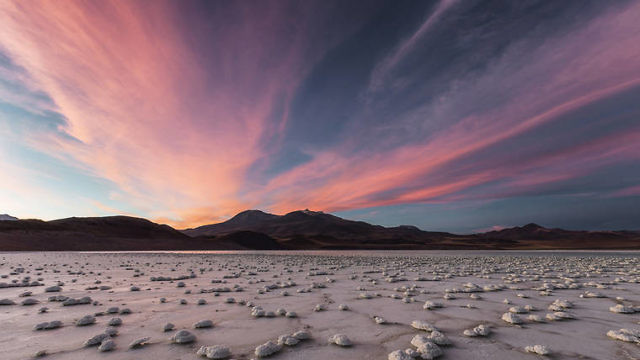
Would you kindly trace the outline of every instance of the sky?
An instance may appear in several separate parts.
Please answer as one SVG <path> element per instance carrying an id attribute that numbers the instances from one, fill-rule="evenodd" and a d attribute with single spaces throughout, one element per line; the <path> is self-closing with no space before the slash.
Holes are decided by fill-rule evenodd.
<path id="1" fill-rule="evenodd" d="M 24 218 L 53 219 L 74 216 L 133 215 L 184 228 L 222 221 L 245 209 L 259 209 L 279 214 L 306 208 L 384 225 L 414 224 L 422 229 L 466 233 L 533 223 L 570 229 L 640 229 L 640 1 L 489 1 L 459 0 L 421 1 L 287 1 L 283 0 L 215 1 L 0 1 L 0 212 Z"/>

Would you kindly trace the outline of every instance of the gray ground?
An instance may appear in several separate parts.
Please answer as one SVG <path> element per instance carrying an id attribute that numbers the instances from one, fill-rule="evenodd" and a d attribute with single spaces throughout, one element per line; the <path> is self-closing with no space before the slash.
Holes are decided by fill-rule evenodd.
<path id="1" fill-rule="evenodd" d="M 386 359 L 392 351 L 414 348 L 409 342 L 417 334 L 430 334 L 410 327 L 413 320 L 424 320 L 438 328 L 452 343 L 442 347 L 442 359 L 533 359 L 542 357 L 525 351 L 527 345 L 545 345 L 550 351 L 549 359 L 640 359 L 640 343 L 615 340 L 607 336 L 607 331 L 623 329 L 640 330 L 640 253 L 631 253 L 627 256 L 577 254 L 556 257 L 549 253 L 531 256 L 501 255 L 433 255 L 415 252 L 410 256 L 362 252 L 360 256 L 326 252 L 313 255 L 296 253 L 289 255 L 276 254 L 42 253 L 0 253 L 0 299 L 9 299 L 17 304 L 0 306 L 0 349 L 2 359 L 24 359 L 33 357 L 38 351 L 46 350 L 48 359 L 197 359 L 196 351 L 203 345 L 226 345 L 231 352 L 231 359 L 252 359 L 257 346 L 270 340 L 276 342 L 280 335 L 306 329 L 312 338 L 290 347 L 286 346 L 270 358 L 279 359 Z M 97 347 L 82 346 L 86 340 L 105 331 L 108 321 L 118 316 L 123 322 L 113 340 L 117 346 L 112 352 L 98 352 Z M 538 324 L 526 318 L 533 313 L 543 318 L 552 311 L 547 308 L 557 299 L 568 299 L 574 306 L 563 311 L 574 316 L 572 320 L 547 320 Z M 180 345 L 168 341 L 175 331 L 162 332 L 167 321 L 175 324 L 176 330 L 187 329 L 197 337 L 195 343 Z M 238 304 L 241 299 L 267 311 L 275 311 L 280 308 L 297 313 L 297 317 L 252 317 L 250 306 Z M 500 319 L 503 314 L 518 305 L 530 305 L 538 310 L 519 315 L 525 323 L 515 326 Z M 59 295 L 75 298 L 91 296 L 93 304 L 65 306 L 48 298 Z M 492 333 L 485 337 L 466 337 L 462 332 L 480 324 L 490 325 Z M 327 339 L 338 332 L 345 335 L 354 343 L 349 348 L 328 344 Z M 60 319 L 64 326 L 51 330 L 33 330 L 36 324 Z M 97 314 L 95 325 L 75 326 L 77 318 Z M 150 336 L 149 344 L 138 349 L 127 349 L 131 341 Z M 214 328 L 193 330 L 193 324 L 204 319 L 213 320 Z M 109 307 L 130 308 L 131 314 L 103 314 Z M 443 308 L 424 310 L 423 304 L 428 300 L 443 303 Z M 614 313 L 609 308 L 618 304 L 635 313 Z M 152 277 L 182 277 L 191 278 L 172 281 L 151 281 Z M 38 281 L 41 286 L 5 287 L 9 284 L 26 284 Z M 61 292 L 45 292 L 45 288 L 59 283 Z M 38 304 L 27 306 L 20 303 L 30 298 L 39 300 Z M 372 316 L 384 317 L 388 324 L 377 324 Z M 348 304 L 350 311 L 338 311 L 338 304 Z M 588 292 L 605 296 L 601 298 L 583 297 Z M 313 311 L 317 304 L 325 305 L 326 311 Z M 448 301 L 442 297 L 448 293 L 456 297 Z M 206 299 L 207 305 L 197 305 L 198 299 Z M 39 313 L 40 307 L 49 307 L 48 313 Z M 211 292 L 225 287 L 232 292 Z M 496 291 L 486 291 L 488 285 L 495 285 Z M 109 285 L 109 290 L 89 289 Z M 470 299 L 470 294 L 480 295 L 481 299 Z M 226 303 L 226 298 L 234 298 L 236 303 Z M 180 305 L 179 299 L 186 299 L 187 305 Z M 131 291 L 132 286 L 140 287 L 140 291 Z M 20 297 L 29 290 L 32 296 Z"/>

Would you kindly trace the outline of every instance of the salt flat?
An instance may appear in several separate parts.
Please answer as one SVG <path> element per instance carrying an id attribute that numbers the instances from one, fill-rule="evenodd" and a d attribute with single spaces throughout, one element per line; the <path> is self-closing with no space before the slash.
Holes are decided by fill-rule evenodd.
<path id="1" fill-rule="evenodd" d="M 464 359 L 640 359 L 640 253 L 564 253 L 362 252 L 228 253 L 0 253 L 0 305 L 0 341 L 1 359 L 28 359 L 39 354 L 51 359 L 184 359 L 213 358 L 250 359 L 262 356 L 277 359 L 406 359 L 419 358 Z"/>

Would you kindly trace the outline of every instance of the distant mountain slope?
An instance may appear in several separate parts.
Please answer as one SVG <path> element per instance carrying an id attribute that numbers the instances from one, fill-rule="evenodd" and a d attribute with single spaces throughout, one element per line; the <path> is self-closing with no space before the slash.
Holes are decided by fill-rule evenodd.
<path id="1" fill-rule="evenodd" d="M 256 210 L 243 211 L 226 222 L 180 231 L 166 225 L 157 224 L 145 219 L 123 216 L 72 218 L 51 221 L 29 220 L 0 221 L 0 251 L 13 251 L 70 250 L 75 251 L 122 250 L 263 250 L 299 249 L 303 250 L 322 249 L 482 249 L 492 250 L 509 249 L 640 249 L 640 231 L 572 231 L 560 229 L 550 229 L 534 224 L 470 235 L 457 235 L 448 233 L 424 231 L 412 226 L 385 227 L 364 222 L 348 220 L 329 214 L 305 210 L 292 212 L 285 215 L 275 215 Z"/>
<path id="2" fill-rule="evenodd" d="M 11 216 L 7 214 L 0 214 L 0 221 L 14 221 L 19 220 L 18 218 Z"/>
<path id="3" fill-rule="evenodd" d="M 551 229 L 533 223 L 520 227 L 516 227 L 495 231 L 480 234 L 476 234 L 477 237 L 483 239 L 488 242 L 498 239 L 506 239 L 519 242 L 535 248 L 640 248 L 640 232 L 636 231 L 574 231 L 555 228 Z"/>
<path id="4" fill-rule="evenodd" d="M 230 233 L 236 231 L 241 231 L 253 229 L 271 220 L 278 218 L 278 216 L 276 215 L 266 213 L 259 210 L 247 210 L 239 213 L 230 219 L 224 222 L 215 224 L 201 226 L 194 229 L 183 230 L 184 233 L 190 236 L 210 236 Z"/>
<path id="5" fill-rule="evenodd" d="M 4 221 L 0 222 L 0 250 L 7 251 L 67 250 L 78 251 L 121 250 L 155 250 L 208 249 L 215 248 L 214 243 L 206 239 L 194 239 L 166 225 L 159 225 L 145 219 L 123 216 L 72 218 L 56 220 L 47 222 L 40 220 L 30 220 Z"/>
<path id="6" fill-rule="evenodd" d="M 256 210 L 248 210 L 225 222 L 182 231 L 191 236 L 219 236 L 238 231 L 251 231 L 265 234 L 275 239 L 286 248 L 295 249 L 453 249 L 522 249 L 539 248 L 543 249 L 602 248 L 640 248 L 640 233 L 627 231 L 571 231 L 560 229 L 549 229 L 533 223 L 524 226 L 470 235 L 457 235 L 448 233 L 424 231 L 412 226 L 385 227 L 364 222 L 348 220 L 329 214 L 306 210 L 296 211 L 280 216 L 266 213 Z"/>
<path id="7" fill-rule="evenodd" d="M 360 221 L 347 220 L 330 214 L 305 210 L 295 211 L 281 216 L 270 214 L 255 210 L 251 210 L 240 213 L 235 217 L 223 223 L 202 226 L 194 229 L 187 229 L 182 232 L 191 236 L 211 236 L 220 235 L 235 231 L 247 230 L 264 233 L 275 238 L 284 239 L 297 237 L 302 235 L 309 236 L 318 236 L 342 238 L 348 238 L 352 240 L 385 238 L 389 239 L 400 238 L 408 239 L 421 238 L 426 234 L 433 236 L 455 235 L 444 233 L 426 232 L 412 226 L 403 226 L 387 228 L 379 225 L 374 225 Z M 255 217 L 239 216 L 251 212 Z"/>
<path id="8" fill-rule="evenodd" d="M 167 238 L 186 239 L 189 237 L 167 225 L 157 224 L 146 219 L 126 216 L 108 216 L 106 217 L 75 217 L 49 221 L 48 224 L 79 232 L 105 237 L 140 238 Z"/>
<path id="9" fill-rule="evenodd" d="M 210 242 L 220 249 L 239 250 L 281 250 L 286 249 L 274 239 L 264 234 L 250 231 L 239 231 L 213 238 L 211 238 Z"/>

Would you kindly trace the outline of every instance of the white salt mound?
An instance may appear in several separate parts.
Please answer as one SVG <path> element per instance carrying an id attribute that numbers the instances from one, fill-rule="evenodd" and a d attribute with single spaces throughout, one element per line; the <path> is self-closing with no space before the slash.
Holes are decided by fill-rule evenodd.
<path id="1" fill-rule="evenodd" d="M 103 341 L 98 348 L 98 351 L 102 352 L 106 352 L 115 350 L 116 346 L 114 341 L 110 339 L 106 339 L 108 340 Z"/>
<path id="2" fill-rule="evenodd" d="M 634 342 L 640 344 L 640 329 L 628 329 L 624 328 L 617 330 L 612 330 L 608 331 L 606 335 L 614 340 L 618 340 L 626 342 Z"/>
<path id="3" fill-rule="evenodd" d="M 487 336 L 489 335 L 491 331 L 489 327 L 482 324 L 481 324 L 472 329 L 469 329 L 465 330 L 463 334 L 466 336 L 472 337 L 479 336 Z"/>
<path id="4" fill-rule="evenodd" d="M 174 343 L 181 344 L 185 344 L 193 342 L 196 340 L 196 337 L 190 332 L 186 330 L 181 330 L 177 332 L 169 339 Z"/>
<path id="5" fill-rule="evenodd" d="M 149 337 L 142 337 L 144 338 L 137 339 L 130 343 L 128 347 L 131 349 L 134 349 L 142 347 L 148 343 L 150 339 Z"/>
<path id="6" fill-rule="evenodd" d="M 212 346 L 201 346 L 199 350 L 195 353 L 200 356 L 205 357 L 209 359 L 225 359 L 231 356 L 231 352 L 227 347 L 220 345 L 216 345 Z"/>
<path id="7" fill-rule="evenodd" d="M 278 337 L 277 343 L 280 345 L 293 346 L 297 345 L 300 341 L 300 340 L 290 335 L 286 334 L 287 335 L 282 335 Z"/>
<path id="8" fill-rule="evenodd" d="M 421 320 L 416 320 L 412 321 L 411 326 L 416 329 L 421 330 L 427 331 L 429 332 L 437 330 L 437 328 L 429 323 L 425 321 Z"/>
<path id="9" fill-rule="evenodd" d="M 431 333 L 428 337 L 432 342 L 438 345 L 444 346 L 445 345 L 450 345 L 451 343 L 449 339 L 442 333 L 439 331 L 435 330 L 431 332 Z"/>
<path id="10" fill-rule="evenodd" d="M 437 345 L 431 342 L 427 342 L 422 345 L 417 349 L 420 354 L 422 359 L 431 360 L 443 355 L 443 352 L 441 348 Z"/>
<path id="11" fill-rule="evenodd" d="M 200 320 L 193 325 L 193 327 L 197 329 L 206 328 L 210 328 L 214 326 L 212 321 L 210 320 Z"/>
<path id="12" fill-rule="evenodd" d="M 352 345 L 352 343 L 348 337 L 346 335 L 342 334 L 336 334 L 332 336 L 328 340 L 330 344 L 334 344 L 340 346 L 347 347 Z"/>
<path id="13" fill-rule="evenodd" d="M 546 346 L 542 345 L 535 345 L 531 346 L 526 346 L 525 349 L 526 352 L 533 353 L 540 355 L 549 355 L 550 351 Z"/>
<path id="14" fill-rule="evenodd" d="M 405 352 L 401 350 L 397 350 L 392 352 L 388 355 L 388 360 L 412 360 L 413 358 Z"/>
<path id="15" fill-rule="evenodd" d="M 617 305 L 610 307 L 609 310 L 614 313 L 630 314 L 635 312 L 636 310 L 635 311 L 634 307 L 628 306 L 626 306 L 622 304 L 617 304 Z"/>
<path id="16" fill-rule="evenodd" d="M 504 313 L 501 318 L 504 321 L 511 324 L 520 324 L 523 322 L 521 318 L 517 315 L 514 314 L 510 312 L 506 313 Z"/>
<path id="17" fill-rule="evenodd" d="M 85 341 L 83 345 L 86 347 L 95 346 L 100 344 L 105 340 L 109 338 L 109 335 L 105 333 L 101 333 L 101 334 L 96 335 Z"/>
<path id="18" fill-rule="evenodd" d="M 410 343 L 417 348 L 421 347 L 422 346 L 427 343 L 432 343 L 431 339 L 427 336 L 423 334 L 416 334 L 412 339 Z"/>
<path id="19" fill-rule="evenodd" d="M 440 308 L 444 307 L 443 306 L 441 303 L 430 301 L 426 301 L 423 306 L 423 309 L 426 310 L 430 310 Z"/>
<path id="20" fill-rule="evenodd" d="M 267 343 L 260 345 L 256 347 L 254 352 L 257 357 L 267 357 L 274 354 L 278 352 L 282 349 L 282 346 L 275 343 L 271 341 L 268 341 Z"/>
<path id="21" fill-rule="evenodd" d="M 76 322 L 76 326 L 85 326 L 90 325 L 95 323 L 96 321 L 95 317 L 91 315 L 87 315 L 81 318 Z"/>
<path id="22" fill-rule="evenodd" d="M 304 331 L 298 331 L 294 333 L 291 335 L 299 340 L 306 340 L 311 338 L 310 334 L 308 332 Z"/>

